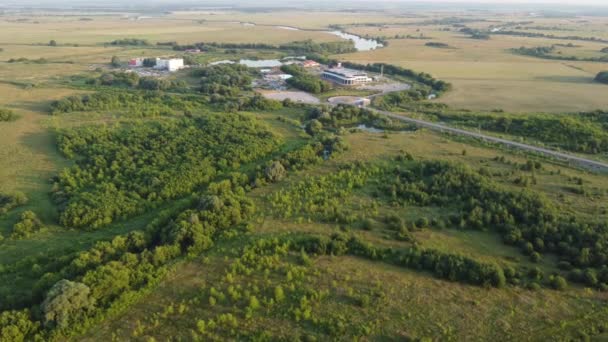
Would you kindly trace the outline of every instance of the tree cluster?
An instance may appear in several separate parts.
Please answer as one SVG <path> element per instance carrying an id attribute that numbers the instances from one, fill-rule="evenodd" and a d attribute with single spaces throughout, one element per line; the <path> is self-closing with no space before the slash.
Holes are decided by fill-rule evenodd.
<path id="1" fill-rule="evenodd" d="M 51 113 L 56 115 L 62 113 L 96 111 L 119 111 L 131 117 L 150 117 L 179 114 L 186 114 L 201 108 L 207 103 L 207 99 L 194 95 L 181 95 L 165 94 L 157 92 L 119 91 L 114 90 L 82 95 L 73 95 L 60 100 L 54 101 L 51 105 Z"/>
<path id="2" fill-rule="evenodd" d="M 237 96 L 241 90 L 249 89 L 252 81 L 252 72 L 247 66 L 239 64 L 219 64 L 204 68 L 192 70 L 193 76 L 201 78 L 201 92 L 208 95 L 216 94 L 224 96 Z"/>
<path id="3" fill-rule="evenodd" d="M 55 181 L 53 197 L 61 209 L 60 221 L 64 226 L 97 228 L 107 224 L 118 218 L 122 218 L 142 211 L 166 200 L 182 196 L 189 193 L 198 186 L 207 182 L 220 170 L 237 167 L 242 163 L 250 162 L 272 151 L 277 145 L 277 140 L 269 131 L 248 117 L 235 114 L 224 114 L 186 119 L 139 123 L 126 126 L 110 127 L 93 126 L 68 130 L 61 133 L 58 138 L 59 149 L 67 157 L 76 161 L 76 165 L 60 173 Z"/>
<path id="4" fill-rule="evenodd" d="M 42 223 L 34 212 L 28 210 L 21 213 L 19 221 L 13 226 L 13 229 L 10 235 L 11 239 L 18 239 L 27 238 L 31 236 L 44 228 Z"/>
<path id="5" fill-rule="evenodd" d="M 603 242 L 608 241 L 608 225 L 604 222 L 583 222 L 574 216 L 560 213 L 550 201 L 538 194 L 530 191 L 512 192 L 503 189 L 489 178 L 460 165 L 434 161 L 408 163 L 395 167 L 382 182 L 385 194 L 394 201 L 412 205 L 450 207 L 459 211 L 460 215 L 453 215 L 450 219 L 451 224 L 460 228 L 483 229 L 491 229 L 500 233 L 505 243 L 519 246 L 523 252 L 533 258 L 545 253 L 553 253 L 558 255 L 564 265 L 573 265 L 570 267 L 608 269 L 608 250 Z"/>
<path id="6" fill-rule="evenodd" d="M 115 40 L 109 43 L 110 45 L 123 46 L 150 46 L 151 44 L 148 40 L 135 38 L 125 38 L 121 39 Z"/>
<path id="7" fill-rule="evenodd" d="M 285 65 L 281 67 L 282 71 L 293 76 L 287 80 L 288 84 L 293 87 L 310 93 L 317 94 L 331 90 L 333 86 L 329 82 L 322 80 L 318 77 L 308 73 L 303 67 L 298 65 L 293 64 L 291 65 Z"/>

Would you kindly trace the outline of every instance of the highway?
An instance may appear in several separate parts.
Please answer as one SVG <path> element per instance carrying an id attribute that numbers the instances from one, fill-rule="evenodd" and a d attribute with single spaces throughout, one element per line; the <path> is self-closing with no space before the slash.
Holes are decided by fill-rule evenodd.
<path id="1" fill-rule="evenodd" d="M 557 158 L 585 168 L 597 171 L 608 171 L 608 164 L 594 160 L 584 158 L 573 155 L 535 146 L 483 134 L 471 131 L 456 128 L 428 121 L 408 117 L 390 112 L 367 107 L 368 110 L 387 116 L 391 118 L 414 124 L 418 126 L 442 132 L 447 132 L 463 136 L 472 137 L 507 146 L 541 154 L 547 156 Z"/>

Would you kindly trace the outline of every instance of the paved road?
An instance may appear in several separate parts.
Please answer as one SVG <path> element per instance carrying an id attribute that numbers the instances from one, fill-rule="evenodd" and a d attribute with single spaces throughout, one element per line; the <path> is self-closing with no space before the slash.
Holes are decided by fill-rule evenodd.
<path id="1" fill-rule="evenodd" d="M 590 169 L 598 171 L 608 171 L 608 164 L 601 162 L 543 148 L 496 137 L 470 131 L 447 126 L 432 122 L 412 118 L 386 111 L 376 109 L 368 107 L 367 109 L 386 116 L 399 120 L 415 124 L 415 125 L 443 132 L 448 132 L 460 135 L 482 139 L 487 141 L 501 144 L 512 147 L 534 152 L 566 161 Z"/>

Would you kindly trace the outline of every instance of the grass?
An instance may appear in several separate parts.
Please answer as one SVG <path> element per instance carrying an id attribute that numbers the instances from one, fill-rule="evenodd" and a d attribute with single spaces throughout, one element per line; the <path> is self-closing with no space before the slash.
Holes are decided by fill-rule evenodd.
<path id="1" fill-rule="evenodd" d="M 313 259 L 312 265 L 307 267 L 306 287 L 327 292 L 331 295 L 313 306 L 313 315 L 319 319 L 344 316 L 351 323 L 381 322 L 369 337 L 373 340 L 390 340 L 421 337 L 443 340 L 485 340 L 493 338 L 522 339 L 543 339 L 555 335 L 574 337 L 578 327 L 605 317 L 603 308 L 589 309 L 590 304 L 602 302 L 603 295 L 573 288 L 567 294 L 550 290 L 530 291 L 517 288 L 487 289 L 442 281 L 420 273 L 352 257 L 322 257 Z M 233 312 L 238 320 L 240 333 L 263 330 L 272 332 L 273 336 L 293 336 L 305 332 L 320 333 L 305 322 L 297 324 L 288 316 L 278 316 L 265 308 L 251 319 L 244 318 L 238 305 L 224 304 L 209 305 L 204 290 L 213 287 L 221 290 L 229 285 L 221 274 L 234 259 L 234 248 L 219 246 L 203 258 L 178 265 L 174 272 L 152 293 L 120 316 L 106 322 L 102 326 L 81 339 L 86 342 L 114 337 L 144 339 L 152 337 L 158 339 L 172 337 L 191 338 L 190 331 L 196 329 L 197 320 L 213 318 L 221 313 Z M 268 277 L 256 272 L 246 277 L 238 276 L 231 284 L 246 288 L 253 283 L 265 290 L 286 281 L 274 272 Z M 368 306 L 361 307 L 354 304 L 353 298 L 366 293 L 377 294 Z M 182 314 L 176 308 L 183 304 L 186 308 Z M 291 263 L 283 261 L 279 270 Z"/>
<path id="2" fill-rule="evenodd" d="M 97 18 L 92 21 L 81 21 L 69 18 L 50 20 L 41 19 L 38 24 L 7 22 L 0 22 L 0 28 L 6 34 L 0 44 L 47 44 L 51 39 L 55 39 L 59 45 L 68 44 L 93 45 L 107 43 L 117 39 L 126 38 L 133 38 L 146 39 L 152 42 L 176 41 L 180 43 L 189 43 L 205 41 L 212 41 L 238 43 L 253 42 L 262 42 L 261 37 L 264 37 L 263 41 L 267 43 L 282 43 L 296 40 L 313 39 L 320 41 L 338 40 L 335 36 L 321 32 L 307 31 L 293 31 L 266 26 L 247 26 L 237 23 L 232 19 L 225 22 L 201 22 L 195 19 L 184 19 L 177 17 L 163 17 L 140 20 L 126 20 L 118 16 Z M 10 53 L 10 49 L 6 48 L 5 53 Z"/>
<path id="3" fill-rule="evenodd" d="M 21 57 L 49 59 L 49 64 L 0 63 L 0 106 L 12 109 L 21 117 L 16 122 L 0 123 L 0 192 L 23 191 L 30 199 L 29 204 L 0 219 L 0 233 L 6 236 L 21 210 L 32 209 L 50 226 L 47 231 L 31 239 L 3 241 L 0 255 L 1 265 L 10 265 L 30 257 L 54 257 L 89 248 L 93 243 L 143 227 L 158 214 L 156 210 L 94 232 L 70 230 L 55 226 L 57 208 L 50 202 L 50 178 L 70 164 L 56 152 L 53 129 L 123 119 L 111 113 L 78 113 L 49 117 L 47 113 L 49 102 L 77 92 L 61 86 L 67 76 L 84 73 L 106 64 L 114 54 L 124 60 L 134 56 L 172 55 L 174 51 L 159 48 L 103 47 L 101 43 L 128 37 L 185 43 L 203 41 L 280 43 L 311 38 L 321 42 L 338 38 L 318 31 L 294 31 L 260 25 L 252 27 L 223 21 L 250 21 L 267 25 L 290 25 L 322 30 L 328 25 L 379 22 L 396 24 L 383 28 L 359 26 L 346 28 L 350 32 L 373 35 L 424 34 L 455 49 L 439 49 L 423 46 L 428 40 L 392 39 L 388 48 L 338 57 L 357 62 L 387 62 L 430 73 L 453 83 L 455 88 L 440 99 L 452 106 L 487 110 L 498 108 L 516 112 L 563 112 L 594 109 L 607 106 L 606 87 L 589 81 L 604 66 L 600 63 L 549 61 L 514 55 L 507 50 L 514 47 L 551 45 L 560 41 L 501 36 L 485 41 L 471 40 L 455 32 L 440 31 L 443 26 L 419 24 L 423 21 L 444 16 L 430 13 L 426 18 L 411 18 L 383 13 L 294 12 L 250 13 L 220 11 L 213 15 L 189 12 L 177 13 L 153 19 L 123 20 L 112 16 L 96 17 L 91 23 L 68 17 L 35 17 L 39 24 L 0 21 L 0 28 L 4 33 L 0 61 Z M 607 295 L 571 286 L 565 293 L 550 290 L 530 291 L 521 288 L 487 289 L 438 280 L 427 274 L 351 257 L 319 257 L 307 269 L 306 287 L 331 291 L 332 296 L 313 308 L 316 315 L 325 318 L 343 315 L 356 324 L 381 320 L 371 339 L 396 340 L 411 337 L 430 337 L 438 340 L 547 339 L 557 336 L 576 339 L 577 330 L 592 322 L 603 321 L 608 317 L 602 305 Z M 241 240 L 223 242 L 201 258 L 181 262 L 157 290 L 128 309 L 122 316 L 109 320 L 81 339 L 86 340 L 134 339 L 143 341 L 148 337 L 190 339 L 197 320 L 236 309 L 229 305 L 211 307 L 199 299 L 202 287 L 225 286 L 224 272 L 237 255 L 237 250 L 251 239 L 297 233 L 329 234 L 343 230 L 336 224 L 268 216 L 266 195 L 300 180 L 334 172 L 345 162 L 384 160 L 406 150 L 419 159 L 436 159 L 462 162 L 475 169 L 485 168 L 497 175 L 492 178 L 515 192 L 523 189 L 512 182 L 517 175 L 533 176 L 517 169 L 530 158 L 522 154 L 422 130 L 412 133 L 357 133 L 344 136 L 351 149 L 322 164 L 298 173 L 282 181 L 250 192 L 259 214 L 252 223 L 253 231 Z M 550 198 L 561 211 L 575 213 L 589 219 L 606 220 L 608 186 L 604 175 L 591 174 L 542 160 L 543 169 L 534 173 L 537 182 L 528 188 Z M 533 264 L 515 248 L 505 246 L 493 232 L 426 229 L 412 233 L 421 246 L 464 255 L 484 261 L 540 267 L 547 272 L 554 272 L 552 256 L 545 256 L 541 263 Z M 281 153 L 298 147 L 306 140 L 302 129 L 293 122 L 278 121 L 279 116 L 297 120 L 304 116 L 304 110 L 286 109 L 274 112 L 251 113 L 285 140 Z M 319 333 L 306 323 L 295 323 L 292 319 L 265 312 L 251 322 L 238 315 L 244 331 L 267 329 L 287 339 L 301 332 Z M 404 247 L 410 243 L 396 240 L 378 219 L 369 232 L 354 226 L 345 229 L 378 246 Z M 380 214 L 394 213 L 410 221 L 423 217 L 435 217 L 449 214 L 439 208 L 381 206 Z M 282 272 L 265 278 L 260 271 L 236 281 L 243 286 L 256 285 L 269 288 L 282 281 Z M 236 55 L 213 53 L 198 55 L 200 62 L 249 56 L 276 57 L 276 53 L 242 50 Z M 366 308 L 353 305 L 351 289 L 355 294 L 380 292 L 386 295 Z M 355 211 L 371 199 L 363 189 L 347 198 L 344 205 Z M 368 95 L 366 91 L 339 89 L 323 94 L 323 98 L 340 95 Z M 26 289 L 38 280 L 14 276 L 9 285 Z M 580 195 L 570 190 L 577 186 L 571 177 L 580 177 L 591 195 Z M 166 313 L 168 307 L 189 302 L 185 314 Z M 580 54 L 591 53 L 602 44 L 581 42 Z M 573 25 L 567 21 L 535 19 L 538 25 Z M 79 47 L 34 45 L 52 39 Z M 189 197 L 162 206 L 169 210 L 185 204 Z M 468 27 L 488 27 L 489 22 L 468 23 Z M 294 260 L 287 258 L 280 267 L 290 267 Z M 503 155 L 511 164 L 492 160 Z M 595 18 L 591 27 L 605 27 Z M 144 324 L 144 332 L 133 335 Z"/>
<path id="4" fill-rule="evenodd" d="M 453 84 L 453 89 L 438 100 L 454 107 L 478 110 L 496 108 L 514 112 L 573 112 L 603 108 L 608 104 L 608 100 L 601 94 L 606 90 L 604 85 L 592 82 L 603 63 L 543 60 L 531 57 L 513 55 L 508 49 L 520 47 L 546 46 L 558 43 L 569 43 L 564 41 L 546 39 L 503 36 L 497 35 L 486 41 L 469 39 L 456 32 L 428 31 L 433 28 L 425 27 L 421 28 L 425 35 L 434 37 L 434 41 L 447 43 L 455 49 L 440 49 L 424 46 L 427 40 L 390 40 L 389 47 L 369 52 L 361 52 L 339 56 L 341 58 L 362 63 L 375 62 L 386 62 L 430 73 Z M 360 34 L 384 34 L 386 30 L 378 31 L 374 28 L 353 28 L 348 30 Z M 413 27 L 391 29 L 389 34 L 411 34 Z M 587 47 L 599 50 L 603 45 L 595 43 L 584 43 Z"/>
<path id="5" fill-rule="evenodd" d="M 55 221 L 55 209 L 51 202 L 48 194 L 51 189 L 50 178 L 66 165 L 66 161 L 61 157 L 55 147 L 54 136 L 43 123 L 46 114 L 43 112 L 51 99 L 59 98 L 71 94 L 72 90 L 62 89 L 37 89 L 23 90 L 11 85 L 0 84 L 0 104 L 12 109 L 21 116 L 19 120 L 0 124 L 0 155 L 0 192 L 23 191 L 29 199 L 29 203 L 19 210 L 34 209 L 44 221 Z M 3 235 L 6 230 L 15 220 L 18 211 L 4 218 L 0 218 L 0 231 Z"/>

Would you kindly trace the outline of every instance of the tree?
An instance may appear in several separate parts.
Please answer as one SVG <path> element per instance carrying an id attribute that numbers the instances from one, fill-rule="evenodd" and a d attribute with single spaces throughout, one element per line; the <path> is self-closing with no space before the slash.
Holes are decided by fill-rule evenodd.
<path id="1" fill-rule="evenodd" d="M 255 310 L 259 309 L 261 305 L 259 301 L 255 296 L 251 296 L 249 299 L 249 303 L 248 308 L 252 310 Z"/>
<path id="2" fill-rule="evenodd" d="M 48 45 L 51 46 L 55 47 L 56 45 L 57 47 L 57 42 L 54 40 L 50 40 Z"/>
<path id="3" fill-rule="evenodd" d="M 557 275 L 551 278 L 550 283 L 553 288 L 557 290 L 565 290 L 567 287 L 567 283 L 566 279 L 561 276 Z"/>
<path id="4" fill-rule="evenodd" d="M 315 119 L 314 119 L 310 121 L 306 127 L 306 132 L 310 134 L 311 135 L 315 135 L 319 133 L 323 129 L 323 125 L 319 120 Z"/>
<path id="5" fill-rule="evenodd" d="M 596 75 L 595 80 L 596 81 L 601 83 L 608 84 L 608 71 L 604 71 L 600 72 Z"/>
<path id="6" fill-rule="evenodd" d="M 268 180 L 269 181 L 274 183 L 275 182 L 279 181 L 285 177 L 287 172 L 284 166 L 278 161 L 273 161 L 266 169 L 265 171 L 265 175 Z"/>
<path id="7" fill-rule="evenodd" d="M 284 300 L 285 298 L 285 296 L 283 288 L 279 285 L 277 285 L 274 290 L 274 297 L 276 302 L 280 302 Z"/>
<path id="8" fill-rule="evenodd" d="M 43 322 L 45 326 L 62 328 L 67 326 L 72 323 L 77 321 L 89 312 L 94 309 L 95 301 L 91 296 L 91 292 L 88 286 L 84 284 L 63 279 L 56 283 L 49 291 L 41 307 L 43 314 Z"/>
<path id="9" fill-rule="evenodd" d="M 34 340 L 34 336 L 39 329 L 39 323 L 31 320 L 31 315 L 28 309 L 19 311 L 13 310 L 8 310 L 0 312 L 0 342 L 21 342 Z"/>
<path id="10" fill-rule="evenodd" d="M 111 59 L 111 65 L 114 67 L 119 67 L 121 66 L 121 62 L 119 58 L 117 56 L 113 56 Z"/>

